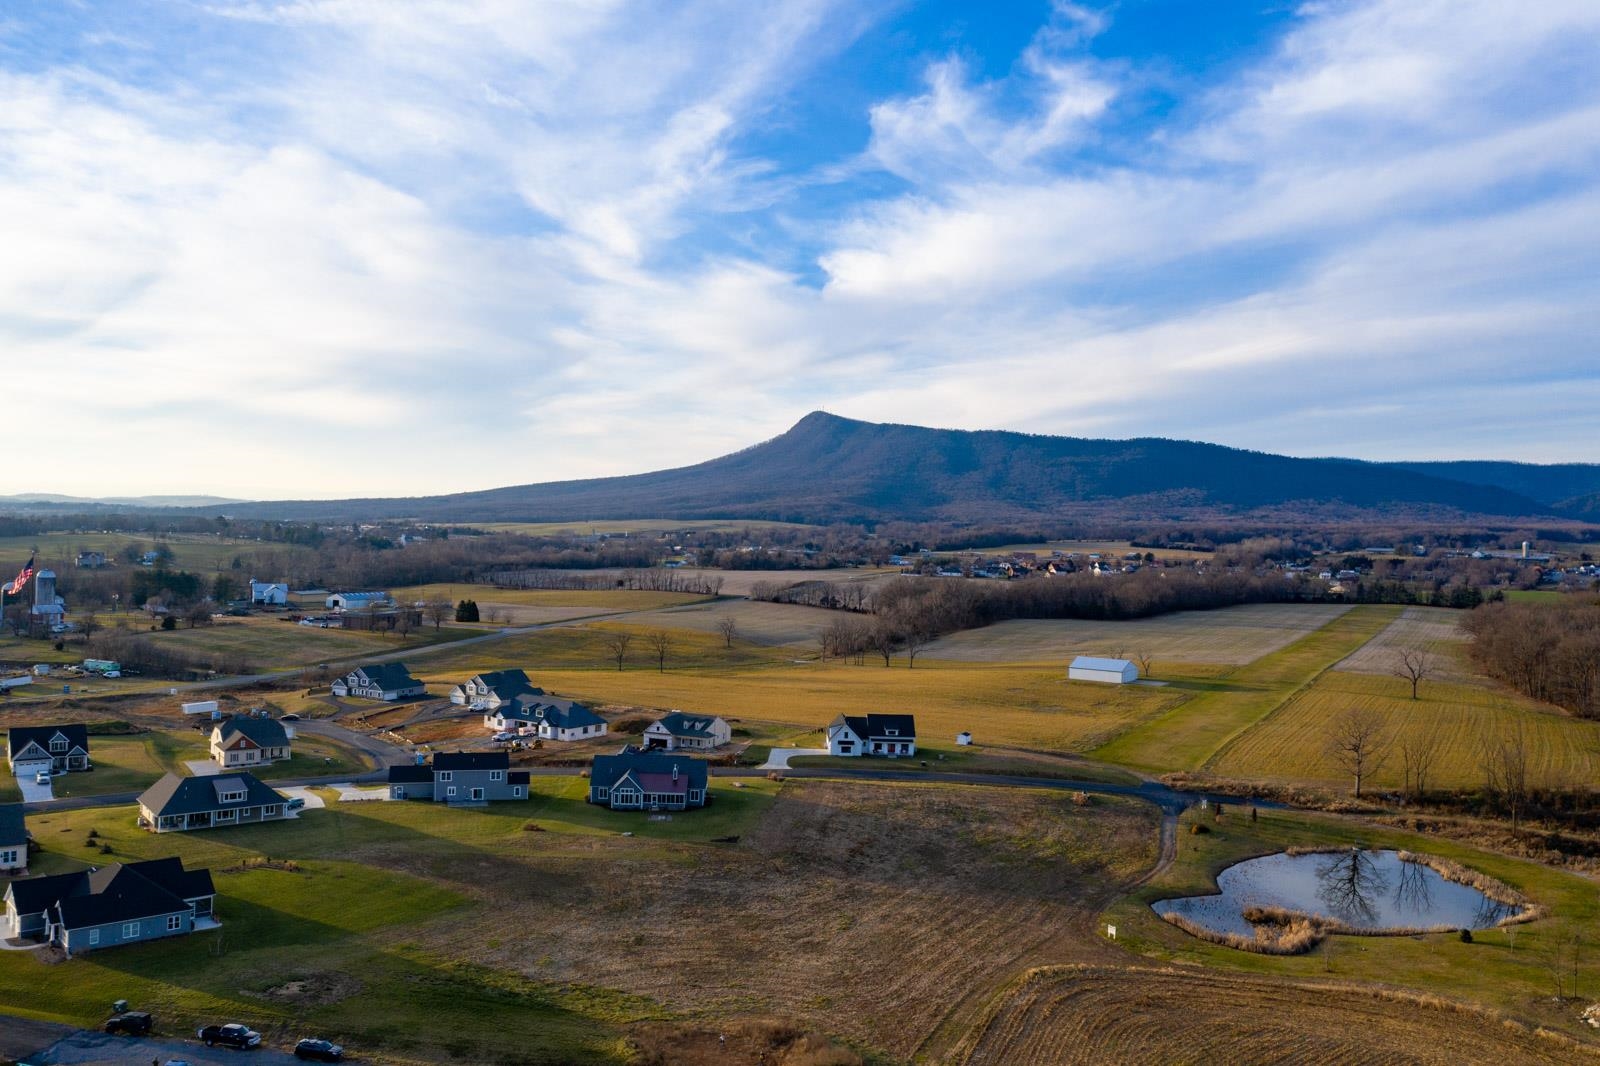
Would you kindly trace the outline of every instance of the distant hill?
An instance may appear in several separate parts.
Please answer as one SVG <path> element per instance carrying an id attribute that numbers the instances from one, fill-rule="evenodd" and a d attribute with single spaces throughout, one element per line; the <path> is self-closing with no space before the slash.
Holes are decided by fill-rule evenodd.
<path id="1" fill-rule="evenodd" d="M 205 495 L 155 495 L 124 497 L 86 497 L 49 493 L 24 493 L 0 496 L 0 504 L 41 504 L 56 507 L 185 508 L 216 507 L 244 502 L 236 499 Z"/>
<path id="2" fill-rule="evenodd" d="M 1580 497 L 1600 494 L 1600 464 L 1537 464 L 1503 461 L 1446 461 L 1442 462 L 1401 462 L 1384 464 L 1395 468 L 1475 485 L 1496 487 L 1527 496 L 1545 505 L 1560 505 Z"/>
<path id="3" fill-rule="evenodd" d="M 1326 516 L 1554 516 L 1552 486 L 1568 484 L 1555 476 L 1526 488 L 1446 476 L 1434 469 L 1457 464 L 1384 464 L 1342 459 L 1293 458 L 1202 443 L 1153 438 L 1106 440 L 867 423 L 815 412 L 778 437 L 735 453 L 688 467 L 617 477 L 528 485 L 431 497 L 251 503 L 227 506 L 226 513 L 240 517 L 297 519 L 412 518 L 425 521 L 571 521 L 637 517 L 761 519 L 818 522 L 842 520 L 993 521 L 1046 517 L 1111 516 L 1156 519 L 1291 511 Z M 1465 464 L 1474 475 L 1523 464 Z M 1580 484 L 1582 467 L 1565 476 Z"/>

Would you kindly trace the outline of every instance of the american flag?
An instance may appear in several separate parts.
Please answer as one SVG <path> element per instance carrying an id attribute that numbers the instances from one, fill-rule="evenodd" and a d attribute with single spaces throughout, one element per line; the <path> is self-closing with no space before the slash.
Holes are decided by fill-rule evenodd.
<path id="1" fill-rule="evenodd" d="M 13 581 L 6 587 L 5 591 L 10 594 L 20 593 L 34 574 L 35 559 L 32 555 Z"/>

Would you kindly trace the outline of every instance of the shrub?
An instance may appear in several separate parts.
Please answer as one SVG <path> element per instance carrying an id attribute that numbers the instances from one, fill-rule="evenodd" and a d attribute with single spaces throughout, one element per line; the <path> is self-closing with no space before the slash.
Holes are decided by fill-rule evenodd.
<path id="1" fill-rule="evenodd" d="M 1459 932 L 1459 938 L 1462 943 L 1469 944 L 1473 942 L 1473 936 L 1471 930 L 1463 927 Z"/>
<path id="2" fill-rule="evenodd" d="M 1190 825 L 1190 831 L 1192 835 L 1202 835 L 1210 832 L 1210 827 L 1203 823 L 1196 822 Z"/>

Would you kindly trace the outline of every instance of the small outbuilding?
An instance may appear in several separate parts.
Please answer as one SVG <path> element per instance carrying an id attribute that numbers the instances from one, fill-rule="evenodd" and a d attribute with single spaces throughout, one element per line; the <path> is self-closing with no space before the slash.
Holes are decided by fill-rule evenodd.
<path id="1" fill-rule="evenodd" d="M 1087 656 L 1078 656 L 1069 664 L 1068 679 L 1116 684 L 1129 684 L 1139 679 L 1139 668 L 1130 660 Z"/>

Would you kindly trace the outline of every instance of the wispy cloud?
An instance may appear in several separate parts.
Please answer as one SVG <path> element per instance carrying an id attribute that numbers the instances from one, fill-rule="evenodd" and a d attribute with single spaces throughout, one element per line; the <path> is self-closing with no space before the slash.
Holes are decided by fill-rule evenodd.
<path id="1" fill-rule="evenodd" d="M 1009 57 L 935 48 L 895 79 L 864 68 L 859 40 L 902 32 L 888 8 L 879 26 L 844 2 L 400 3 L 366 0 L 262 1 L 187 9 L 85 5 L 78 16 L 9 24 L 0 43 L 0 347 L 5 363 L 71 407 L 74 429 L 0 491 L 209 491 L 258 496 L 416 493 L 644 469 L 699 460 L 778 431 L 813 406 L 874 419 L 1105 435 L 1169 434 L 1306 454 L 1592 459 L 1600 266 L 1600 87 L 1587 60 L 1600 42 L 1600 10 L 1585 1 L 1307 4 L 1263 55 L 1151 111 L 1143 77 L 1162 57 L 1112 48 L 1115 13 L 1061 2 Z M 827 131 L 805 101 L 845 76 L 863 99 L 852 131 Z"/>

